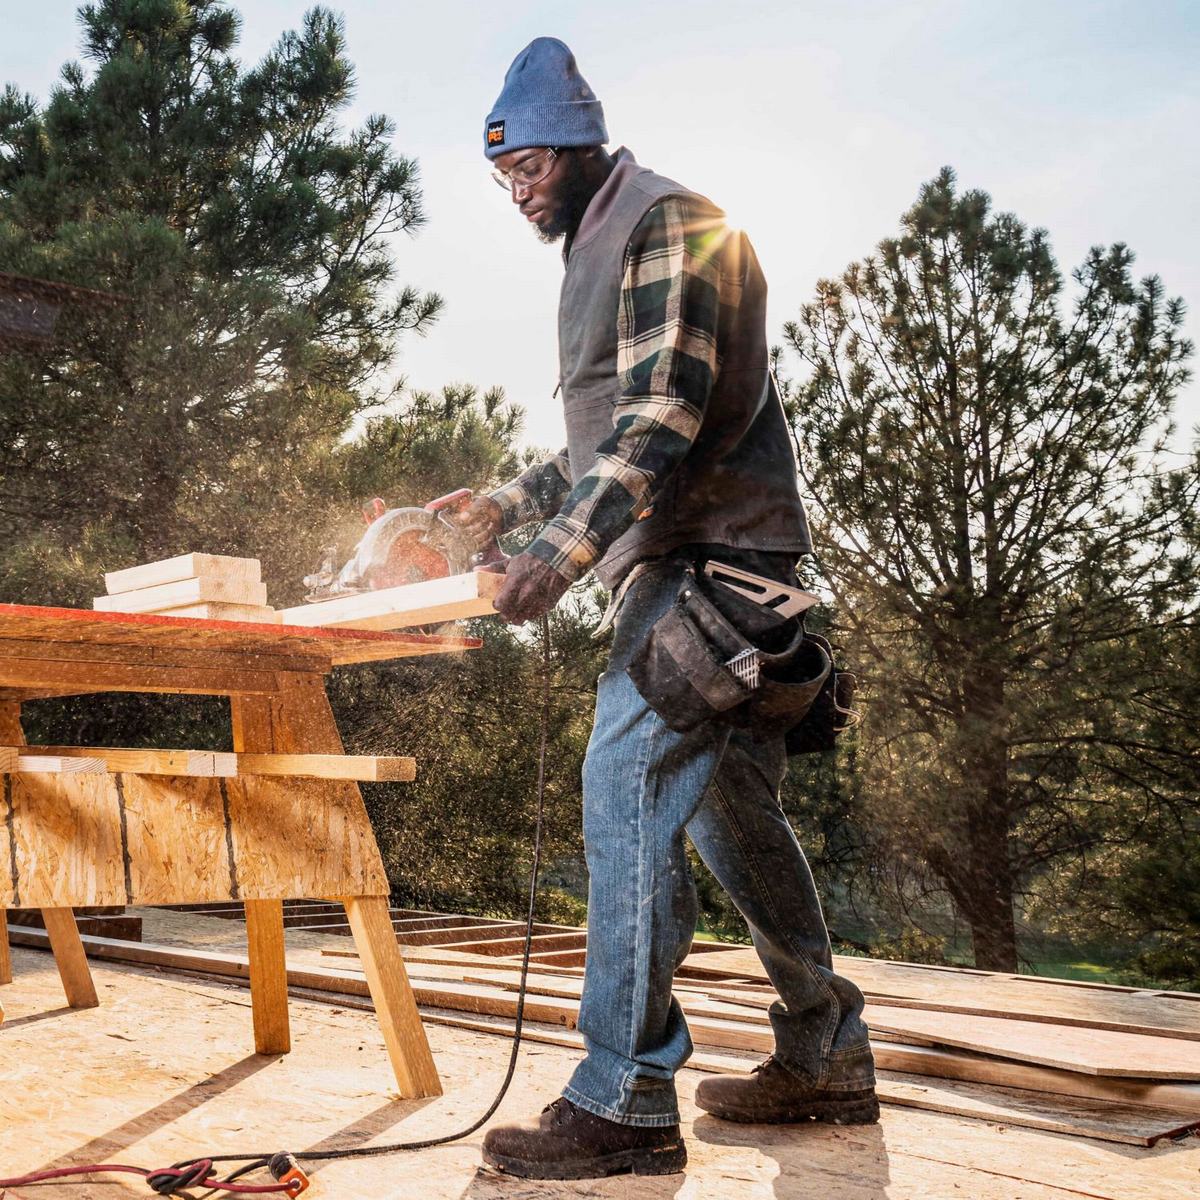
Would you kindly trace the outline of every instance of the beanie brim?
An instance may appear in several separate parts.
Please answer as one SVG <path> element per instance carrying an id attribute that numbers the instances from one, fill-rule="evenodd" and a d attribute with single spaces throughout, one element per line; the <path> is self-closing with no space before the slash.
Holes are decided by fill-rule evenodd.
<path id="1" fill-rule="evenodd" d="M 546 146 L 565 147 L 603 145 L 609 141 L 601 101 L 594 100 L 566 101 L 498 107 L 489 114 L 485 126 L 485 155 L 490 160 L 520 149 Z"/>

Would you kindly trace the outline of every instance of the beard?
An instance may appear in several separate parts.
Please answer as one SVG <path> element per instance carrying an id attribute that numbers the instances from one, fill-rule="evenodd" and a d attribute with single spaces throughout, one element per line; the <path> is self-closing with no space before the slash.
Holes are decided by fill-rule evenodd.
<path id="1" fill-rule="evenodd" d="M 596 191 L 595 185 L 588 179 L 573 157 L 570 161 L 571 170 L 564 180 L 558 203 L 545 227 L 535 226 L 534 232 L 539 241 L 545 244 L 552 244 L 569 235 L 574 235 Z"/>

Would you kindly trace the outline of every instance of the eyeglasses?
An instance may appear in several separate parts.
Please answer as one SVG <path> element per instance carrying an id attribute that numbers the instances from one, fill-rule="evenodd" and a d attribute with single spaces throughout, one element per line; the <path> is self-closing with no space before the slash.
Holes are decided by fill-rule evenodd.
<path id="1" fill-rule="evenodd" d="M 507 172 L 495 167 L 490 174 L 499 187 L 509 191 L 518 186 L 525 188 L 531 187 L 547 177 L 553 169 L 559 148 L 551 147 L 539 153 L 523 160 L 514 166 L 512 170 Z"/>

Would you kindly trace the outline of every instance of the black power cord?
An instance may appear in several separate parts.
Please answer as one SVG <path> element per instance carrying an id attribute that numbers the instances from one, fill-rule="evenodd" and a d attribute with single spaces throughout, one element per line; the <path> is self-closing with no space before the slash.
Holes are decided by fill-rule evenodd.
<path id="1" fill-rule="evenodd" d="M 512 1082 L 521 1044 L 542 843 L 545 800 L 545 771 L 550 719 L 551 662 L 549 616 L 540 617 L 542 648 L 542 671 L 536 794 L 536 819 L 526 923 L 512 1047 L 505 1076 L 493 1101 L 479 1118 L 459 1131 L 431 1138 L 373 1146 L 294 1153 L 284 1151 L 236 1153 L 198 1157 L 152 1171 L 115 1164 L 60 1169 L 11 1180 L 0 1180 L 0 1187 L 37 1182 L 43 1178 L 117 1170 L 143 1174 L 152 1190 L 161 1195 L 186 1195 L 183 1188 L 202 1187 L 234 1193 L 252 1191 L 297 1194 L 308 1186 L 308 1180 L 298 1168 L 299 1163 L 371 1157 L 430 1148 L 460 1140 L 479 1130 L 496 1113 Z M 232 1188 L 222 1187 L 258 1170 L 269 1170 L 278 1183 L 256 1189 L 237 1184 Z M 244 1164 L 223 1179 L 216 1179 L 211 1169 L 215 1163 L 239 1163 Z"/>

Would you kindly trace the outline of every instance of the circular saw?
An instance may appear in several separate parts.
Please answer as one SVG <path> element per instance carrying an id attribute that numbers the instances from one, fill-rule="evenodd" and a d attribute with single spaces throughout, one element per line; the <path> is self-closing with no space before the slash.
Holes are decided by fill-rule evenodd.
<path id="1" fill-rule="evenodd" d="M 465 573 L 475 569 L 501 570 L 506 558 L 495 539 L 481 552 L 452 518 L 470 504 L 474 496 L 470 489 L 463 488 L 420 507 L 389 508 L 378 496 L 362 512 L 367 529 L 349 560 L 339 569 L 335 567 L 337 547 L 326 547 L 319 570 L 303 578 L 309 603 Z"/>

